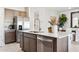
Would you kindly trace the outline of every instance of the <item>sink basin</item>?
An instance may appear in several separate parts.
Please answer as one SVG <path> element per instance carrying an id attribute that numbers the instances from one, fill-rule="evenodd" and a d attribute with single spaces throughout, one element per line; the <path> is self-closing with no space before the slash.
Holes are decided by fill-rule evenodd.
<path id="1" fill-rule="evenodd" d="M 31 31 L 29 32 L 38 33 L 44 33 L 41 31 Z"/>

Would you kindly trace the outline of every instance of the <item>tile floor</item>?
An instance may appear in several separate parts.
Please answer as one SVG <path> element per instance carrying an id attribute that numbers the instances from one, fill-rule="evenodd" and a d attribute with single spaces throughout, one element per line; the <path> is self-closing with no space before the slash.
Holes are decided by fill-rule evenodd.
<path id="1" fill-rule="evenodd" d="M 17 43 L 10 43 L 12 44 L 7 44 L 3 47 L 0 47 L 0 52 L 22 52 L 22 51 L 19 44 Z M 71 49 L 70 47 L 70 52 L 79 52 L 79 42 L 72 42 Z"/>
<path id="2" fill-rule="evenodd" d="M 0 47 L 0 52 L 22 52 L 21 48 L 20 47 L 19 43 L 9 43 L 11 44 L 7 44 L 3 47 Z"/>
<path id="3" fill-rule="evenodd" d="M 70 52 L 79 52 L 79 42 L 72 42 L 70 50 Z"/>

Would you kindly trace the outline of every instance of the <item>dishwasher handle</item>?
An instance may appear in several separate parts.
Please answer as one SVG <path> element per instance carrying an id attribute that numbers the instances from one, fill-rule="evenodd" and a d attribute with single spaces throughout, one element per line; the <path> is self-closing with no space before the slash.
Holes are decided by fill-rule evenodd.
<path id="1" fill-rule="evenodd" d="M 41 39 L 37 39 L 39 40 L 48 42 L 52 42 L 52 40 L 47 39 L 49 40 Z"/>

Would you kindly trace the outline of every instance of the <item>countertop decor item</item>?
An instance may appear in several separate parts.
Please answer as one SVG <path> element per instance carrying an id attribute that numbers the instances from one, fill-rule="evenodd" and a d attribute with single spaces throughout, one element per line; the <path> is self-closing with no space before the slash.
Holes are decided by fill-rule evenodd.
<path id="1" fill-rule="evenodd" d="M 59 27 L 63 27 L 65 23 L 67 20 L 67 18 L 65 14 L 61 14 L 59 18 Z"/>
<path id="2" fill-rule="evenodd" d="M 48 27 L 48 32 L 51 33 L 52 33 L 52 27 Z"/>
<path id="3" fill-rule="evenodd" d="M 52 32 L 56 34 L 57 34 L 58 30 L 58 28 L 57 24 L 58 24 L 57 20 L 55 16 L 51 16 L 50 19 L 49 23 L 53 26 L 51 26 L 52 28 Z"/>
<path id="4" fill-rule="evenodd" d="M 50 19 L 49 23 L 52 25 L 57 25 L 57 20 L 55 16 L 51 16 Z"/>

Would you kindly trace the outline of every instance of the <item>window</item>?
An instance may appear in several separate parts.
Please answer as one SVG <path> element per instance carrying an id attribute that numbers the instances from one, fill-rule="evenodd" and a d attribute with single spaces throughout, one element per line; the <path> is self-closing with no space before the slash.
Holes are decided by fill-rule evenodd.
<path id="1" fill-rule="evenodd" d="M 24 21 L 23 28 L 24 29 L 30 29 L 30 21 Z"/>

